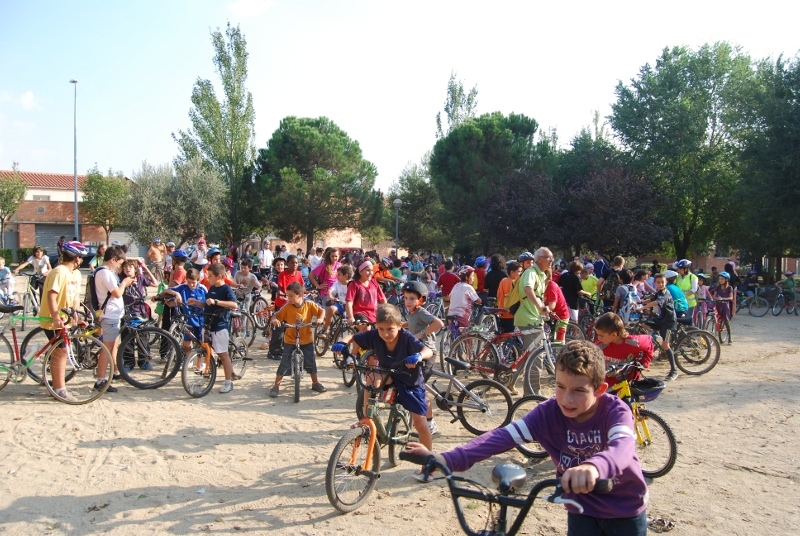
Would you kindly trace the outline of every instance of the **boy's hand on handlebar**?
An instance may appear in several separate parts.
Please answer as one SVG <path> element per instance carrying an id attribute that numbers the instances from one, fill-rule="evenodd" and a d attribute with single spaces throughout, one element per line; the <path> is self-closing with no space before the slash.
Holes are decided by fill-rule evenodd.
<path id="1" fill-rule="evenodd" d="M 589 463 L 585 463 L 567 470 L 562 477 L 562 486 L 565 493 L 588 493 L 592 491 L 599 476 L 599 472 L 595 466 Z"/>
<path id="2" fill-rule="evenodd" d="M 420 353 L 416 353 L 408 356 L 405 360 L 405 366 L 408 368 L 414 368 L 422 361 L 422 357 Z"/>
<path id="3" fill-rule="evenodd" d="M 406 450 L 410 453 L 416 455 L 423 457 L 426 457 L 430 455 L 433 455 L 437 462 L 445 466 L 447 466 L 446 462 L 443 456 L 440 454 L 430 450 L 420 443 L 416 442 L 408 442 Z"/>
<path id="4" fill-rule="evenodd" d="M 346 344 L 342 342 L 337 342 L 332 345 L 331 350 L 336 353 L 340 353 L 345 354 L 348 350 L 348 348 Z"/>

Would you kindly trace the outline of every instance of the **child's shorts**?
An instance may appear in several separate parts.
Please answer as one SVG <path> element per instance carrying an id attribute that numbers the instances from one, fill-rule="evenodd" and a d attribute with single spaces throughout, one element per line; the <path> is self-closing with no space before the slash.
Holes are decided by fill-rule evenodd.
<path id="1" fill-rule="evenodd" d="M 292 354 L 295 349 L 295 345 L 284 343 L 283 348 L 283 355 L 277 371 L 277 376 L 287 376 L 291 374 L 292 370 Z M 304 369 L 310 374 L 316 374 L 317 372 L 313 342 L 305 345 L 301 345 L 300 349 L 303 355 Z"/>
<path id="2" fill-rule="evenodd" d="M 344 316 L 345 312 L 345 308 L 343 303 L 337 301 L 333 303 L 333 305 L 336 309 L 337 314 L 341 316 Z"/>
<path id="3" fill-rule="evenodd" d="M 396 381 L 393 384 L 397 390 L 399 404 L 413 414 L 426 415 L 427 410 L 426 392 L 424 386 L 409 386 Z"/>
<path id="4" fill-rule="evenodd" d="M 227 353 L 229 349 L 229 333 L 227 329 L 223 329 L 223 330 L 212 332 L 211 337 L 211 345 L 214 352 L 218 354 Z"/>

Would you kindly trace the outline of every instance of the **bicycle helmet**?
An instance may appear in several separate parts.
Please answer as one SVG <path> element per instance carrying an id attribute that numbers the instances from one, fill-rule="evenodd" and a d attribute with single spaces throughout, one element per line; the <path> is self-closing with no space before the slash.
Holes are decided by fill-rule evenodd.
<path id="1" fill-rule="evenodd" d="M 162 239 L 158 238 L 158 237 L 153 239 L 153 243 L 160 243 Z"/>
<path id="2" fill-rule="evenodd" d="M 223 264 L 227 267 L 232 270 L 234 265 L 233 261 L 231 258 L 227 257 L 222 260 L 222 264 Z"/>
<path id="3" fill-rule="evenodd" d="M 419 295 L 420 298 L 428 296 L 429 292 L 426 285 L 419 281 L 406 282 L 402 287 L 400 291 L 407 292 L 412 292 Z"/>
<path id="4" fill-rule="evenodd" d="M 664 272 L 664 276 L 665 276 L 667 280 L 674 279 L 679 275 L 678 273 L 672 270 L 667 270 Z"/>
<path id="5" fill-rule="evenodd" d="M 174 251 L 171 255 L 173 259 L 182 260 L 187 260 L 188 256 L 183 250 L 179 249 Z"/>
<path id="6" fill-rule="evenodd" d="M 209 249 L 206 255 L 207 257 L 211 257 L 215 255 L 220 254 L 221 252 L 218 248 L 214 247 L 210 249 Z"/>
<path id="7" fill-rule="evenodd" d="M 748 270 L 747 275 L 755 275 L 757 274 L 757 270 L 753 269 L 749 269 L 751 270 Z"/>
<path id="8" fill-rule="evenodd" d="M 175 247 L 175 243 L 170 241 L 166 243 L 166 247 Z"/>
<path id="9" fill-rule="evenodd" d="M 388 267 L 392 266 L 393 263 L 392 262 L 388 257 L 385 257 L 381 259 L 381 263 Z"/>
<path id="10" fill-rule="evenodd" d="M 518 262 L 522 262 L 530 260 L 531 261 L 535 260 L 534 256 L 531 252 L 527 251 L 526 251 L 521 254 L 520 254 L 518 258 Z"/>
<path id="11" fill-rule="evenodd" d="M 487 264 L 487 260 L 485 256 L 480 256 L 475 259 L 475 266 L 476 268 L 480 268 L 486 265 Z"/>
<path id="12" fill-rule="evenodd" d="M 723 272 L 719 272 L 718 276 L 724 277 L 725 279 L 730 280 L 731 276 L 730 275 L 727 271 L 721 271 Z"/>
<path id="13" fill-rule="evenodd" d="M 62 244 L 62 252 L 68 254 L 72 257 L 85 257 L 88 253 L 87 249 L 82 243 L 75 241 L 70 241 Z"/>
<path id="14" fill-rule="evenodd" d="M 682 259 L 678 261 L 673 265 L 677 268 L 689 268 L 692 264 L 692 262 L 687 259 Z"/>
<path id="15" fill-rule="evenodd" d="M 472 266 L 468 265 L 463 265 L 458 269 L 457 274 L 460 277 L 466 276 L 475 271 L 475 270 Z"/>
<path id="16" fill-rule="evenodd" d="M 788 277 L 789 276 L 793 276 L 794 274 L 794 272 L 792 271 L 787 271 L 783 274 Z"/>
<path id="17" fill-rule="evenodd" d="M 406 262 L 402 262 L 401 264 L 401 268 L 408 268 L 408 266 Z"/>
<path id="18" fill-rule="evenodd" d="M 708 276 L 702 272 L 698 272 L 696 275 L 698 279 L 702 279 L 704 281 L 702 282 L 707 282 L 708 278 Z"/>

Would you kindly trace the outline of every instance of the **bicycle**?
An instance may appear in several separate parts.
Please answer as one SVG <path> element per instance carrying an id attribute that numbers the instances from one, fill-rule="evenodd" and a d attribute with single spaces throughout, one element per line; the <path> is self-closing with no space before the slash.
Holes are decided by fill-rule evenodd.
<path id="1" fill-rule="evenodd" d="M 738 312 L 747 305 L 749 314 L 756 317 L 764 317 L 770 309 L 770 305 L 767 299 L 761 296 L 760 295 L 760 286 L 756 286 L 754 290 L 754 296 L 748 296 L 744 293 L 740 292 L 737 293 L 736 312 Z"/>
<path id="2" fill-rule="evenodd" d="M 441 296 L 441 293 L 437 292 L 430 292 L 426 301 L 425 309 L 435 317 L 445 320 L 445 312 L 444 307 Z"/>
<path id="3" fill-rule="evenodd" d="M 201 315 L 208 318 L 203 325 L 202 340 L 197 339 L 192 329 L 185 329 L 184 333 L 188 333 L 190 338 L 197 346 L 184 358 L 181 370 L 181 380 L 186 393 L 195 398 L 199 398 L 208 394 L 212 389 L 216 380 L 217 368 L 222 365 L 221 359 L 213 350 L 210 343 L 210 320 L 219 313 Z M 252 359 L 248 357 L 246 341 L 240 337 L 229 340 L 228 351 L 233 370 L 232 379 L 241 379 L 245 373 L 247 362 Z M 231 316 L 237 315 L 239 311 L 231 311 Z"/>
<path id="4" fill-rule="evenodd" d="M 720 303 L 724 300 L 705 299 L 707 300 L 698 300 L 705 303 L 711 304 L 706 315 L 705 326 L 702 328 L 706 331 L 715 334 L 720 343 L 723 344 L 730 341 L 731 330 L 729 321 L 722 319 L 722 315 L 719 315 L 714 304 Z"/>
<path id="5" fill-rule="evenodd" d="M 782 288 L 778 290 L 778 295 L 775 302 L 772 307 L 772 312 L 773 316 L 778 316 L 785 309 L 788 314 L 795 314 L 796 310 L 796 299 L 786 300 L 785 292 Z"/>
<path id="6" fill-rule="evenodd" d="M 371 350 L 363 350 L 363 348 L 353 360 L 346 360 L 342 354 L 334 352 L 333 357 L 335 366 L 342 371 L 344 386 L 351 387 L 356 381 L 356 376 L 358 373 L 354 366 L 354 361 L 363 365 L 372 353 Z M 347 335 L 357 335 L 359 326 L 365 326 L 369 329 L 375 328 L 375 324 L 364 320 L 356 320 L 352 326 L 348 326 L 343 317 L 340 339 Z M 348 354 L 353 356 L 353 342 L 348 343 Z"/>
<path id="7" fill-rule="evenodd" d="M 86 404 L 100 397 L 107 389 L 112 379 L 113 371 L 110 354 L 105 346 L 93 335 L 97 329 L 91 324 L 85 329 L 64 327 L 42 345 L 30 342 L 44 332 L 41 327 L 34 330 L 24 339 L 21 354 L 16 333 L 15 321 L 53 321 L 48 317 L 36 317 L 13 314 L 24 309 L 22 305 L 8 306 L 0 305 L 0 311 L 9 314 L 13 348 L 4 334 L 5 328 L 0 327 L 0 390 L 10 382 L 21 383 L 27 375 L 40 384 L 45 386 L 53 397 L 58 401 L 72 405 Z M 69 399 L 65 398 L 57 393 L 50 380 L 53 352 L 62 346 L 66 351 L 65 385 L 69 385 Z M 107 365 L 105 381 L 100 389 L 95 389 L 95 371 L 101 351 L 105 353 Z M 36 359 L 42 357 L 42 376 L 36 376 L 31 370 L 31 366 Z M 60 311 L 70 319 L 77 314 L 75 310 L 65 308 Z"/>
<path id="8" fill-rule="evenodd" d="M 492 478 L 497 487 L 497 494 L 475 481 L 452 474 L 448 467 L 436 461 L 432 455 L 424 457 L 403 451 L 400 455 L 401 460 L 423 466 L 422 478 L 427 479 L 433 471 L 438 470 L 444 474 L 462 531 L 471 536 L 514 536 L 519 532 L 530 510 L 538 496 L 545 488 L 555 488 L 554 493 L 543 499 L 549 503 L 571 505 L 581 514 L 584 510 L 583 506 L 575 500 L 562 498 L 561 479 L 548 479 L 537 482 L 525 498 L 516 495 L 516 491 L 521 489 L 526 484 L 527 474 L 524 468 L 512 463 L 500 463 L 493 468 Z M 484 529 L 475 532 L 469 525 L 459 499 L 460 498 L 489 503 L 490 506 Z M 593 493 L 600 493 L 610 491 L 613 485 L 611 479 L 597 479 Z M 509 529 L 509 507 L 519 510 Z M 459 487 L 456 482 L 464 482 L 479 489 Z M 497 514 L 493 515 L 494 505 L 499 506 Z"/>
<path id="9" fill-rule="evenodd" d="M 326 470 L 325 483 L 327 497 L 334 508 L 343 513 L 353 512 L 363 504 L 374 489 L 380 476 L 381 447 L 388 445 L 389 463 L 394 467 L 399 463 L 401 454 L 410 439 L 415 439 L 419 436 L 411 430 L 410 414 L 399 403 L 395 403 L 396 391 L 391 385 L 386 389 L 365 384 L 360 386 L 370 393 L 365 416 L 359 420 L 357 425 L 346 432 L 338 442 L 331 454 Z M 399 370 L 406 365 L 403 359 L 387 368 L 356 364 L 358 371 L 368 375 L 373 373 L 383 375 L 382 386 L 391 373 Z M 381 413 L 388 409 L 388 415 L 385 422 L 381 420 Z"/>
<path id="10" fill-rule="evenodd" d="M 167 384 L 177 375 L 183 360 L 183 354 L 180 344 L 174 335 L 156 326 L 155 321 L 147 315 L 142 315 L 134 311 L 135 306 L 147 305 L 142 298 L 126 307 L 122 322 L 123 329 L 125 333 L 118 348 L 116 359 L 117 369 L 124 380 L 135 388 L 142 389 L 155 389 Z"/>
<path id="11" fill-rule="evenodd" d="M 290 328 L 295 329 L 295 337 L 294 348 L 291 355 L 291 370 L 294 382 L 294 402 L 297 403 L 300 401 L 300 393 L 301 381 L 304 375 L 304 357 L 300 345 L 300 329 L 308 327 L 313 327 L 314 323 L 306 323 L 299 320 L 293 324 L 282 323 L 283 329 Z"/>
<path id="12" fill-rule="evenodd" d="M 27 318 L 20 319 L 20 331 L 25 331 L 28 318 L 37 316 L 41 307 L 37 287 L 37 285 L 39 289 L 43 288 L 45 277 L 34 273 L 19 274 L 28 277 L 28 282 L 25 293 L 22 295 L 23 316 Z"/>
<path id="13" fill-rule="evenodd" d="M 686 374 L 693 375 L 705 374 L 715 367 L 720 357 L 720 343 L 712 333 L 691 326 L 691 317 L 677 318 L 677 328 L 671 335 L 670 345 L 673 350 L 677 367 Z M 639 319 L 626 325 L 626 329 L 631 333 L 638 334 L 649 334 L 654 340 L 654 347 L 658 349 L 660 359 L 666 359 L 665 351 L 661 347 L 660 341 L 655 340 L 658 335 L 652 329 L 654 323 L 645 319 Z"/>
<path id="14" fill-rule="evenodd" d="M 342 316 L 337 313 L 333 315 L 327 338 L 318 336 L 324 332 L 324 324 L 321 323 L 316 325 L 314 333 L 314 344 L 315 352 L 318 357 L 322 357 L 328 350 L 331 345 L 331 341 L 337 341 L 349 334 L 352 335 L 356 333 L 355 329 L 347 325 L 347 320 Z M 352 382 L 348 385 L 352 386 Z M 344 382 L 347 386 L 347 381 Z"/>
<path id="15" fill-rule="evenodd" d="M 238 309 L 239 315 L 233 316 L 231 318 L 229 330 L 232 338 L 241 337 L 246 341 L 248 347 L 252 346 L 256 336 L 257 326 L 254 317 L 247 306 L 246 296 L 242 296 L 240 292 L 236 294 L 238 305 Z"/>

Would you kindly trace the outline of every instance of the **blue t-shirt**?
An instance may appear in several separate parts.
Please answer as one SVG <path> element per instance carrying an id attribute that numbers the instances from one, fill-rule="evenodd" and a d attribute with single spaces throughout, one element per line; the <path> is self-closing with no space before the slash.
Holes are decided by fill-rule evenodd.
<path id="1" fill-rule="evenodd" d="M 411 355 L 422 352 L 424 344 L 406 329 L 400 329 L 398 336 L 398 340 L 393 351 L 389 352 L 383 339 L 381 339 L 377 330 L 373 329 L 362 333 L 356 334 L 353 339 L 359 347 L 371 350 L 378 359 L 378 366 L 386 368 Z M 393 380 L 409 386 L 422 386 L 425 381 L 423 375 L 423 366 L 418 366 L 412 369 L 401 366 L 398 370 L 392 373 Z"/>
<path id="2" fill-rule="evenodd" d="M 187 318 L 187 324 L 194 327 L 199 327 L 203 325 L 204 321 L 202 315 L 203 309 L 193 306 L 185 305 L 189 298 L 193 298 L 204 303 L 206 299 L 206 290 L 204 286 L 198 283 L 194 290 L 193 290 L 185 283 L 169 289 L 179 293 L 183 301 L 181 308 L 182 313 L 190 315 L 198 315 Z"/>
<path id="3" fill-rule="evenodd" d="M 682 290 L 678 288 L 675 284 L 668 284 L 666 287 L 672 297 L 674 304 L 676 312 L 684 312 L 688 310 L 689 306 L 684 294 Z"/>
<path id="4" fill-rule="evenodd" d="M 1 270 L 0 271 L 0 284 L 6 284 L 8 279 L 11 275 L 11 270 L 6 266 Z"/>
<path id="5" fill-rule="evenodd" d="M 211 331 L 213 332 L 230 329 L 230 310 L 217 305 L 207 305 L 204 311 L 208 314 L 220 313 L 211 319 Z M 228 301 L 237 302 L 235 294 L 232 288 L 229 285 L 225 284 L 220 286 L 213 286 L 207 291 L 206 298 L 206 302 L 210 299 L 222 301 Z"/>

